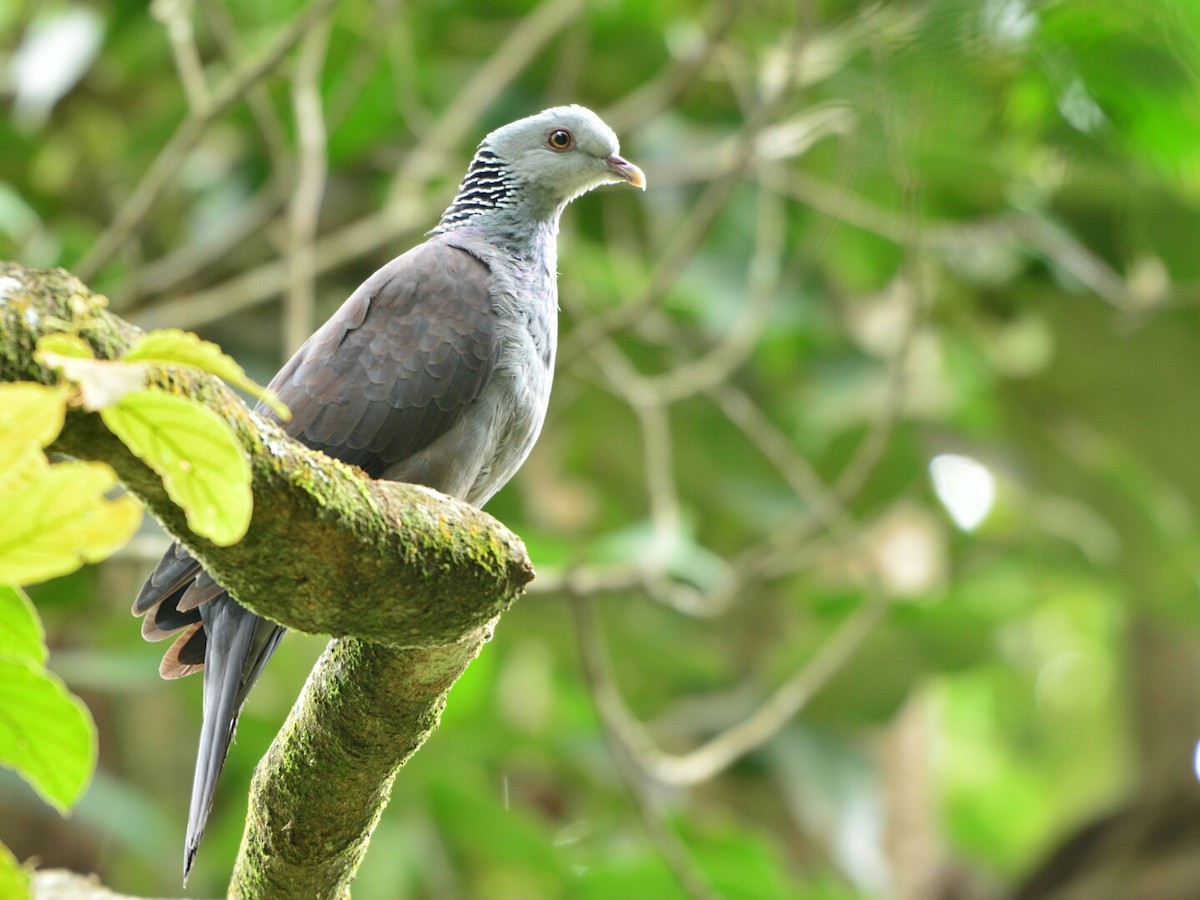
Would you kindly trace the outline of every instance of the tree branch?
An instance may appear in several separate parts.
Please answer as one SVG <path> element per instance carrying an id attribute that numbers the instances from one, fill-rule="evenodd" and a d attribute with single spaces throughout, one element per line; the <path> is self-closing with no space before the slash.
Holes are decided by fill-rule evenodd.
<path id="1" fill-rule="evenodd" d="M 125 484 L 237 599 L 261 615 L 303 631 L 336 635 L 254 778 L 246 833 L 231 892 L 237 897 L 344 896 L 386 800 L 395 771 L 420 746 L 436 724 L 449 689 L 533 574 L 521 541 L 491 517 L 466 504 L 421 487 L 372 481 L 359 471 L 301 446 L 247 407 L 219 380 L 168 370 L 154 379 L 161 386 L 199 400 L 226 418 L 250 454 L 255 507 L 250 530 L 238 545 L 220 548 L 188 532 L 183 513 L 168 498 L 159 478 L 105 429 L 98 415 L 72 411 L 51 450 L 112 465 Z M 56 376 L 33 361 L 32 353 L 41 334 L 66 331 L 81 335 L 101 359 L 117 357 L 138 331 L 106 310 L 106 302 L 64 270 L 31 270 L 0 261 L 0 381 L 54 381 Z"/>
<path id="2" fill-rule="evenodd" d="M 436 727 L 449 690 L 491 635 L 491 622 L 449 646 L 395 650 L 352 639 L 334 640 L 320 658 L 282 729 L 254 772 L 243 840 L 230 885 L 231 898 L 345 897 L 387 800 L 395 774 Z"/>

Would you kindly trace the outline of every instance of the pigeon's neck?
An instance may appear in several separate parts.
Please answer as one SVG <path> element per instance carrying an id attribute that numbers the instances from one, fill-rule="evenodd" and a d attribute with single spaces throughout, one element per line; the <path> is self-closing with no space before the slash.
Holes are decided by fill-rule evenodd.
<path id="1" fill-rule="evenodd" d="M 518 258 L 535 258 L 554 246 L 564 202 L 557 202 L 527 184 L 520 184 L 491 148 L 482 145 L 473 159 L 454 199 L 444 213 L 433 233 L 447 233 L 467 228 L 484 233 L 492 243 L 505 249 Z"/>

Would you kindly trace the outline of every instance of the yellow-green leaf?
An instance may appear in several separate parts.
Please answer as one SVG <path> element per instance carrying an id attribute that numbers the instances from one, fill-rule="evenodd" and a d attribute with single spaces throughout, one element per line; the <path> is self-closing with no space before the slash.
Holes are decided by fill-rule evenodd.
<path id="1" fill-rule="evenodd" d="M 7 585 L 0 585 L 0 658 L 22 659 L 41 664 L 46 663 L 47 651 L 42 624 L 28 596 L 19 588 Z"/>
<path id="2" fill-rule="evenodd" d="M 60 356 L 85 359 L 93 359 L 94 355 L 90 346 L 80 336 L 60 332 L 44 335 L 38 339 L 35 354 L 44 353 L 54 354 Z"/>
<path id="3" fill-rule="evenodd" d="M 69 692 L 56 676 L 27 661 L 0 658 L 0 762 L 14 769 L 49 803 L 63 813 L 79 799 L 91 778 L 96 758 L 95 726 L 85 706 Z"/>
<path id="4" fill-rule="evenodd" d="M 116 475 L 106 464 L 93 462 L 66 462 L 49 466 L 5 493 L 0 501 L 5 513 L 0 518 L 0 583 L 29 584 L 71 572 L 82 564 L 106 558 L 126 543 L 141 522 L 141 506 L 128 495 L 109 501 L 104 495 L 118 484 Z"/>
<path id="5" fill-rule="evenodd" d="M 221 546 L 236 543 L 247 531 L 252 510 L 249 458 L 228 423 L 211 410 L 188 398 L 156 390 L 144 390 L 126 395 L 119 403 L 101 410 L 103 421 L 131 450 L 159 474 L 170 498 L 185 511 L 189 529 Z"/>
<path id="6" fill-rule="evenodd" d="M 49 444 L 60 433 L 64 418 L 68 389 L 60 386 L 47 386 L 34 383 L 19 382 L 0 385 L 0 497 L 5 491 L 47 465 L 41 448 Z"/>
<path id="7" fill-rule="evenodd" d="M 286 407 L 270 389 L 259 385 L 248 377 L 242 367 L 214 343 L 203 340 L 194 334 L 176 329 L 160 329 L 143 334 L 122 356 L 122 360 L 164 366 L 180 365 L 192 367 L 216 375 L 231 385 L 241 389 L 266 403 L 286 422 L 291 417 Z"/>
<path id="8" fill-rule="evenodd" d="M 64 421 L 67 390 L 60 386 L 48 386 L 30 382 L 15 382 L 0 385 L 0 448 L 15 443 L 31 443 L 41 447 L 47 446 L 60 432 Z"/>
<path id="9" fill-rule="evenodd" d="M 25 444 L 19 447 L 6 447 L 2 438 L 0 439 L 0 498 L 4 497 L 21 483 L 36 475 L 40 471 L 46 468 L 49 464 L 44 452 L 35 444 Z"/>
<path id="10" fill-rule="evenodd" d="M 16 900 L 25 900 L 30 896 L 30 886 L 28 873 L 19 863 L 8 848 L 0 842 L 0 897 Z"/>

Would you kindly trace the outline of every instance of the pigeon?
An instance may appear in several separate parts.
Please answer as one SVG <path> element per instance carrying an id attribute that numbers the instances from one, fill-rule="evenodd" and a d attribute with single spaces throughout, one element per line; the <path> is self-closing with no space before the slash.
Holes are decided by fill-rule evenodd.
<path id="1" fill-rule="evenodd" d="M 556 348 L 557 314 L 557 235 L 561 213 L 572 199 L 600 185 L 623 182 L 645 190 L 644 172 L 620 156 L 617 136 L 596 114 L 580 105 L 555 107 L 493 130 L 480 143 L 454 198 L 425 241 L 385 264 L 365 281 L 285 364 L 269 385 L 293 414 L 285 424 L 260 402 L 256 411 L 277 421 L 296 440 L 364 471 L 373 478 L 424 485 L 480 507 L 515 474 L 536 441 L 548 406 Z M 190 873 L 244 700 L 286 631 L 236 603 L 177 540 L 166 552 L 142 588 L 133 606 L 147 640 L 175 637 L 159 669 L 168 680 L 203 670 L 203 718 L 184 849 L 184 885 Z"/>

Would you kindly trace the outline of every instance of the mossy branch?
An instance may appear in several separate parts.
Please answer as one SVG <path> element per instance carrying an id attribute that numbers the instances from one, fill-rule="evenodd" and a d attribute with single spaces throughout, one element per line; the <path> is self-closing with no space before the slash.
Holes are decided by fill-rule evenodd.
<path id="1" fill-rule="evenodd" d="M 521 541 L 491 517 L 468 505 L 421 487 L 372 481 L 361 472 L 299 445 L 252 411 L 216 378 L 172 371 L 161 373 L 158 385 L 202 401 L 230 423 L 251 457 L 254 512 L 248 534 L 234 547 L 218 547 L 189 532 L 182 511 L 169 499 L 157 475 L 123 446 L 94 414 L 72 411 L 52 451 L 111 464 L 126 485 L 238 600 L 265 617 L 299 630 L 336 636 L 312 673 L 290 717 L 255 773 L 246 832 L 230 893 L 238 897 L 344 896 L 388 795 L 395 772 L 434 728 L 450 687 L 489 636 L 499 614 L 513 602 L 533 573 Z M 107 310 L 105 301 L 64 270 L 33 270 L 0 261 L 0 381 L 55 381 L 57 376 L 32 359 L 39 336 L 63 330 L 81 335 L 100 358 L 116 358 L 138 331 Z"/>

